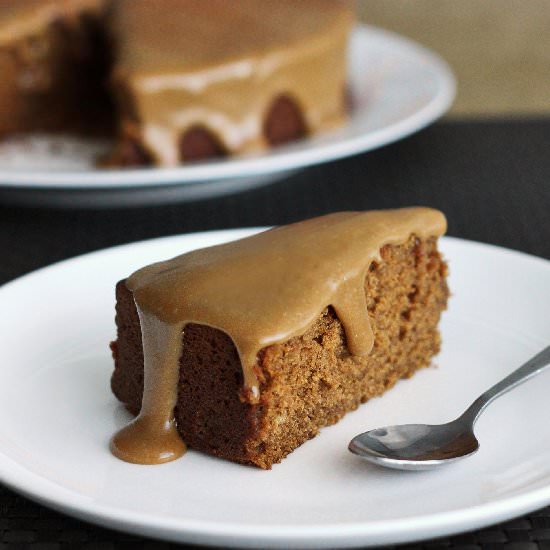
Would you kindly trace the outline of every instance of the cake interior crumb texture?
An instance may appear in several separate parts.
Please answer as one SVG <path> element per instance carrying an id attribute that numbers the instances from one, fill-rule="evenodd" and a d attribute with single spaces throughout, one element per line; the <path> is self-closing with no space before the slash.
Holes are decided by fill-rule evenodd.
<path id="1" fill-rule="evenodd" d="M 191 448 L 237 462 L 269 469 L 301 444 L 317 435 L 321 428 L 335 423 L 346 414 L 371 398 L 382 394 L 402 378 L 408 378 L 417 370 L 428 365 L 440 348 L 440 337 L 437 326 L 449 294 L 446 282 L 447 266 L 438 251 L 436 238 L 421 240 L 412 235 L 405 244 L 384 246 L 381 250 L 381 261 L 371 263 L 365 282 L 368 312 L 374 334 L 374 347 L 367 357 L 352 357 L 347 348 L 343 328 L 331 306 L 325 309 L 305 334 L 263 349 L 258 356 L 257 374 L 260 381 L 261 401 L 257 404 L 244 403 L 239 397 L 243 381 L 240 360 L 233 342 L 225 333 L 203 325 L 191 324 L 184 329 L 177 404 L 175 414 L 178 430 L 182 438 Z M 135 414 L 139 413 L 143 391 L 143 357 L 139 319 L 131 293 L 122 280 L 117 286 L 116 320 L 119 338 L 111 345 L 115 362 L 112 384 L 113 393 Z"/>
<path id="2" fill-rule="evenodd" d="M 110 57 L 107 41 L 102 28 L 102 0 L 60 0 L 56 2 L 43 0 L 1 0 L 0 10 L 0 139 L 14 133 L 27 132 L 69 132 L 86 135 L 108 135 L 114 132 L 114 109 L 107 86 Z"/>

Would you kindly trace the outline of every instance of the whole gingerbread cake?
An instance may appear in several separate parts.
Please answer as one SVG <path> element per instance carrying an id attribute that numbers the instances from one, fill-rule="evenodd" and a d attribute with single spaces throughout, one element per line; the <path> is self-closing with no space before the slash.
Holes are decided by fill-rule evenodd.
<path id="1" fill-rule="evenodd" d="M 94 130 L 99 122 L 117 124 L 118 142 L 109 163 L 116 165 L 175 165 L 187 161 L 255 151 L 335 127 L 345 119 L 346 53 L 348 36 L 353 23 L 353 10 L 347 0 L 199 0 L 6 0 L 0 3 L 0 137 L 18 132 L 84 130 Z M 111 107 L 112 100 L 116 103 L 116 115 Z"/>
<path id="2" fill-rule="evenodd" d="M 446 222 L 442 213 L 425 207 L 398 210 L 336 213 L 264 232 L 246 239 L 196 251 L 143 268 L 117 284 L 117 340 L 111 344 L 115 365 L 111 389 L 138 419 L 115 435 L 110 445 L 115 455 L 130 462 L 155 464 L 179 457 L 186 446 L 226 459 L 267 469 L 327 426 L 372 397 L 382 394 L 399 380 L 428 365 L 441 346 L 437 325 L 448 299 L 447 268 L 437 249 L 437 238 L 445 232 Z"/>

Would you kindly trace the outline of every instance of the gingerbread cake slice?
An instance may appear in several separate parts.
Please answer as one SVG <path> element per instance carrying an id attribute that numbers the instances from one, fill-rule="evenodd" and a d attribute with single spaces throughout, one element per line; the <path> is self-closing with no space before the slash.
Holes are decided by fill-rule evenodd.
<path id="1" fill-rule="evenodd" d="M 152 164 L 170 166 L 192 160 L 254 151 L 336 126 L 345 119 L 346 58 L 347 41 L 353 22 L 353 10 L 350 2 L 339 0 L 278 0 L 273 2 L 212 0 L 120 0 L 112 4 L 112 33 L 116 41 L 113 81 L 120 111 L 120 144 L 112 162 L 116 164 Z"/>
<path id="2" fill-rule="evenodd" d="M 113 437 L 110 447 L 116 456 L 129 462 L 151 464 L 174 460 L 190 447 L 222 458 L 267 469 L 330 424 L 428 364 L 441 345 L 437 322 L 448 301 L 447 266 L 437 249 L 437 238 L 446 230 L 446 220 L 441 212 L 423 207 L 397 210 L 337 213 L 274 229 L 241 240 L 196 251 L 143 268 L 116 285 L 117 340 L 111 344 L 115 365 L 112 380 L 113 393 L 138 417 Z"/>
<path id="3" fill-rule="evenodd" d="M 105 0 L 3 0 L 0 5 L 0 139 L 14 133 L 44 131 L 66 131 L 89 134 L 108 132 L 112 121 L 111 101 L 106 86 L 109 67 L 109 54 L 102 29 L 105 4 Z"/>

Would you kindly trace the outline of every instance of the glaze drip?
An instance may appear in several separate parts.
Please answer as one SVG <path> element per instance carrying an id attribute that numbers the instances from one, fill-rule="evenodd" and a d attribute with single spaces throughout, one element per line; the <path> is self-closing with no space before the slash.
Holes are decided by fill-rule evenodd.
<path id="1" fill-rule="evenodd" d="M 140 316 L 145 364 L 145 385 L 141 412 L 134 422 L 114 436 L 110 447 L 114 454 L 125 461 L 151 464 L 171 460 L 183 454 L 185 449 L 174 424 L 174 408 L 176 403 L 183 330 L 188 323 L 204 324 L 225 332 L 232 338 L 240 357 L 244 376 L 244 387 L 240 398 L 254 404 L 259 401 L 260 391 L 256 370 L 258 352 L 264 348 L 302 334 L 312 325 L 326 307 L 332 306 L 343 325 L 350 355 L 367 356 L 373 345 L 373 335 L 368 316 L 364 288 L 366 272 L 373 261 L 380 261 L 380 250 L 383 245 L 404 243 L 412 234 L 422 238 L 444 234 L 447 222 L 441 212 L 426 208 L 408 208 L 397 210 L 337 213 L 269 230 L 245 239 L 195 251 L 139 269 L 125 282 L 132 292 Z"/>

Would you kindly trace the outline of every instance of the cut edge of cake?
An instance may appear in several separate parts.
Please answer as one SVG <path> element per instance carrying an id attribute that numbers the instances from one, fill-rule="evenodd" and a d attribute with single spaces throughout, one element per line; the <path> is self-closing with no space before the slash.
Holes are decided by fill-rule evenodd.
<path id="1" fill-rule="evenodd" d="M 51 0 L 39 2 L 29 2 L 16 10 L 17 6 L 4 6 L 0 26 L 0 71 L 3 77 L 0 86 L 0 138 L 20 133 L 36 132 L 71 133 L 86 135 L 109 135 L 113 130 L 113 106 L 106 84 L 110 64 L 107 46 L 102 28 L 105 0 Z"/>

